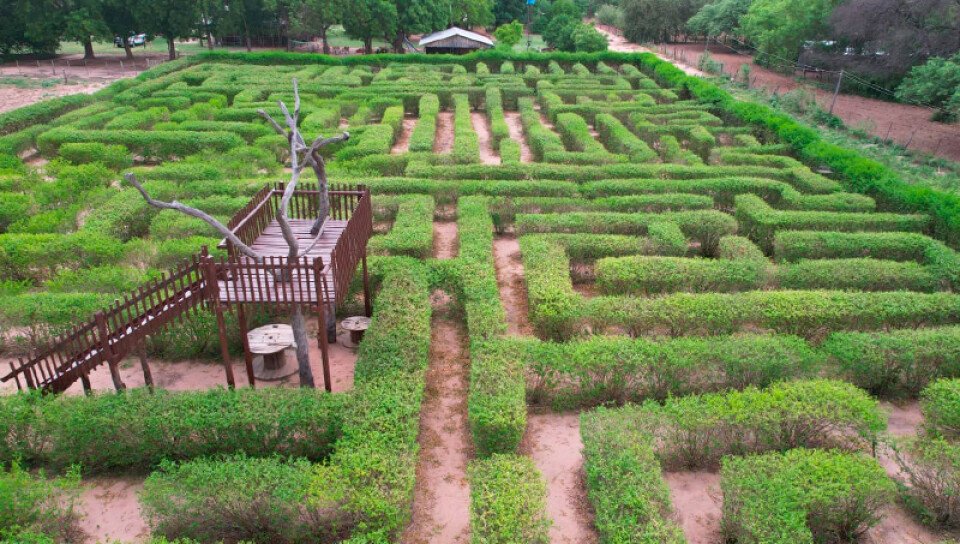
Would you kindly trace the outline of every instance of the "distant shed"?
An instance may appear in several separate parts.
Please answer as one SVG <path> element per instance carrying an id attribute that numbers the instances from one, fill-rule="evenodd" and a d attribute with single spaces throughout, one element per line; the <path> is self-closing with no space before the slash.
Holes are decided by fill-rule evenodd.
<path id="1" fill-rule="evenodd" d="M 453 27 L 427 35 L 420 39 L 419 44 L 427 53 L 466 54 L 476 50 L 492 48 L 495 44 L 490 38 L 474 32 L 457 27 Z"/>

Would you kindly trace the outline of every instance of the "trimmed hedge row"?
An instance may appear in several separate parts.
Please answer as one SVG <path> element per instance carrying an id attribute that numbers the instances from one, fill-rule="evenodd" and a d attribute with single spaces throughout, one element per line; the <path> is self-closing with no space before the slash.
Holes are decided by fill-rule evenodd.
<path id="1" fill-rule="evenodd" d="M 594 123 L 602 144 L 612 152 L 627 155 L 632 162 L 645 162 L 653 160 L 658 155 L 647 144 L 638 138 L 623 125 L 618 119 L 606 113 L 596 115 Z"/>
<path id="2" fill-rule="evenodd" d="M 760 288 L 766 281 L 766 263 L 761 260 L 739 259 L 713 259 L 646 256 L 629 256 L 600 259 L 596 265 L 597 285 L 601 292 L 608 294 L 643 295 L 678 292 L 736 292 Z"/>
<path id="3" fill-rule="evenodd" d="M 399 205 L 392 228 L 387 235 L 372 238 L 370 242 L 370 251 L 374 253 L 381 252 L 386 252 L 393 255 L 404 255 L 424 259 L 432 255 L 433 249 L 433 220 L 435 205 L 433 197 L 425 196 L 405 196 Z"/>
<path id="4" fill-rule="evenodd" d="M 480 163 L 479 140 L 477 134 L 473 127 L 470 103 L 467 95 L 458 94 L 453 97 L 455 110 L 453 118 L 454 126 L 454 140 L 451 154 L 453 161 L 457 164 Z"/>
<path id="5" fill-rule="evenodd" d="M 164 460 L 186 460 L 206 456 L 241 453 L 257 457 L 280 455 L 322 460 L 328 456 L 340 435 L 345 398 L 308 390 L 267 389 L 240 389 L 232 391 L 217 389 L 199 392 L 150 392 L 144 389 L 129 390 L 125 395 L 104 394 L 87 397 L 62 396 L 54 397 L 21 394 L 0 397 L 0 417 L 7 432 L 0 444 L 0 461 L 7 462 L 20 459 L 33 465 L 46 465 L 61 468 L 77 465 L 88 471 L 111 471 L 119 469 L 148 470 Z"/>
<path id="6" fill-rule="evenodd" d="M 56 128 L 45 132 L 37 138 L 37 147 L 46 157 L 56 154 L 60 145 L 67 143 L 95 143 L 124 145 L 132 152 L 146 156 L 169 157 L 182 157 L 207 150 L 224 151 L 243 145 L 244 141 L 240 136 L 229 132 L 195 132 L 175 130 L 169 131 L 109 130 L 76 130 L 68 128 Z"/>
<path id="7" fill-rule="evenodd" d="M 548 544 L 550 521 L 546 513 L 546 483 L 531 459 L 527 457 L 505 454 L 495 454 L 491 458 L 472 461 L 468 469 L 471 493 L 470 514 L 471 542 L 490 544 L 512 544 L 517 543 Z"/>
<path id="8" fill-rule="evenodd" d="M 580 183 L 610 179 L 696 179 L 739 176 L 765 178 L 787 182 L 791 179 L 789 172 L 779 169 L 743 166 L 738 167 L 647 163 L 635 164 L 620 163 L 598 165 L 588 164 L 561 164 L 525 163 L 509 165 L 488 165 L 476 164 L 451 166 L 447 165 L 431 165 L 424 162 L 411 162 L 406 172 L 407 176 L 437 179 L 535 180 L 553 180 L 572 181 Z M 554 144 L 562 145 L 558 136 L 540 125 L 542 130 L 527 128 L 532 125 L 523 120 L 528 144 L 539 161 L 543 161 L 546 154 L 556 152 Z M 530 109 L 536 120 L 539 124 L 539 118 L 535 110 Z M 571 154 L 561 150 L 557 152 Z"/>
<path id="9" fill-rule="evenodd" d="M 724 495 L 722 528 L 726 537 L 737 542 L 760 542 L 774 544 L 812 544 L 816 542 L 852 540 L 880 521 L 881 511 L 895 499 L 895 487 L 877 461 L 863 454 L 853 454 L 817 450 L 797 449 L 782 453 L 773 453 L 749 457 L 729 457 L 724 460 L 721 472 L 721 489 Z"/>
<path id="10" fill-rule="evenodd" d="M 924 417 L 924 428 L 929 435 L 954 440 L 960 439 L 960 379 L 941 379 L 927 386 L 921 393 L 921 407 Z"/>
<path id="11" fill-rule="evenodd" d="M 440 103 L 438 97 L 433 94 L 424 94 L 419 98 L 418 113 L 419 119 L 414 129 L 411 134 L 409 142 L 409 152 L 425 152 L 429 153 L 433 151 L 436 130 L 437 118 L 440 107 Z"/>

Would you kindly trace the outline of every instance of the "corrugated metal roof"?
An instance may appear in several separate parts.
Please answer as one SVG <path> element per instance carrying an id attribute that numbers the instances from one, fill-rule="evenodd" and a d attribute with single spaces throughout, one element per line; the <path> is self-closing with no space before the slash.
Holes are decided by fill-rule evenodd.
<path id="1" fill-rule="evenodd" d="M 494 42 L 488 38 L 480 34 L 457 27 L 452 27 L 445 30 L 436 32 L 420 38 L 419 45 L 422 47 L 434 42 L 448 38 L 452 36 L 458 36 L 490 46 L 494 46 Z"/>

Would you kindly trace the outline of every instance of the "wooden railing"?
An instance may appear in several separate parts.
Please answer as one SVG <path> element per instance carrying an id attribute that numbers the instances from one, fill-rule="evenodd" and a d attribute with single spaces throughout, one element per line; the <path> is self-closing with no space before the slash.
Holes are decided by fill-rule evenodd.
<path id="1" fill-rule="evenodd" d="M 145 338 L 175 320 L 179 320 L 190 311 L 197 312 L 197 308 L 206 300 L 204 285 L 200 269 L 201 257 L 197 255 L 182 265 L 115 301 L 113 305 L 98 313 L 94 317 L 53 341 L 49 348 L 29 359 L 20 358 L 16 363 L 10 363 L 10 372 L 0 377 L 0 381 L 15 380 L 18 388 L 42 389 L 57 392 L 63 391 L 78 379 L 86 381 L 89 372 L 104 363 L 115 363 L 136 349 Z"/>
<path id="2" fill-rule="evenodd" d="M 141 346 L 147 336 L 193 312 L 205 303 L 226 304 L 262 304 L 284 308 L 296 305 L 340 304 L 348 293 L 350 281 L 366 251 L 366 244 L 372 234 L 372 209 L 369 190 L 361 186 L 353 189 L 337 188 L 330 191 L 330 218 L 347 222 L 326 263 L 320 258 L 303 257 L 292 263 L 285 257 L 267 257 L 262 263 L 231 253 L 228 259 L 217 262 L 202 252 L 180 266 L 119 299 L 112 305 L 53 341 L 47 349 L 29 359 L 18 359 L 0 381 L 16 380 L 18 389 L 40 389 L 52 392 L 62 392 L 79 379 L 89 389 L 89 373 L 102 364 L 111 363 L 111 372 L 116 372 L 114 365 Z M 252 244 L 275 218 L 283 191 L 283 183 L 263 188 L 227 225 L 246 243 Z M 311 219 L 316 218 L 319 190 L 309 186 L 296 190 L 287 214 L 293 219 Z"/>

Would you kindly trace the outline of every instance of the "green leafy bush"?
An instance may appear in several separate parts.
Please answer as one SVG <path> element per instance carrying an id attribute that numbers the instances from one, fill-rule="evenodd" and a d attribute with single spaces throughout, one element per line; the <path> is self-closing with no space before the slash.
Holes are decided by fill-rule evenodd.
<path id="1" fill-rule="evenodd" d="M 960 379 L 941 379 L 927 386 L 921 393 L 921 408 L 925 418 L 924 427 L 931 436 L 941 436 L 954 440 L 960 438 Z"/>
<path id="2" fill-rule="evenodd" d="M 77 508 L 80 490 L 79 472 L 71 470 L 61 477 L 48 479 L 43 470 L 34 475 L 24 470 L 16 460 L 7 467 L 0 463 L 0 541 L 14 543 L 76 542 L 85 536 L 79 522 L 81 515 Z"/>
<path id="3" fill-rule="evenodd" d="M 440 107 L 440 103 L 438 97 L 433 94 L 425 94 L 420 98 L 418 108 L 419 118 L 410 137 L 409 144 L 409 152 L 433 152 L 436 129 L 437 117 Z"/>
<path id="4" fill-rule="evenodd" d="M 58 151 L 60 157 L 74 164 L 101 163 L 114 170 L 119 170 L 132 166 L 132 157 L 124 145 L 109 145 L 93 142 L 89 143 L 69 143 L 61 145 Z"/>
<path id="5" fill-rule="evenodd" d="M 546 513 L 546 483 L 530 458 L 513 455 L 499 454 L 486 459 L 472 461 L 468 469 L 471 491 L 470 513 L 472 542 L 494 544 L 528 543 L 535 544 L 546 544 L 549 540 L 548 530 L 550 521 Z"/>
<path id="6" fill-rule="evenodd" d="M 426 196 L 405 196 L 399 205 L 392 228 L 386 236 L 372 238 L 370 250 L 374 252 L 385 251 L 394 255 L 406 255 L 423 259 L 429 257 L 433 251 L 433 220 L 435 204 L 433 198 Z"/>
<path id="7" fill-rule="evenodd" d="M 764 282 L 765 262 L 757 260 L 694 259 L 671 257 L 633 256 L 600 259 L 596 265 L 597 285 L 604 294 L 644 295 L 685 291 L 690 292 L 735 292 L 759 288 Z"/>
<path id="8" fill-rule="evenodd" d="M 757 456 L 724 458 L 721 474 L 721 487 L 724 497 L 722 526 L 725 537 L 742 543 L 806 543 L 850 540 L 879 522 L 881 510 L 893 500 L 894 487 L 877 461 L 864 455 L 815 450 L 798 449 L 782 453 L 770 453 Z"/>
<path id="9" fill-rule="evenodd" d="M 898 480 L 902 485 L 901 489 L 907 498 L 908 505 L 918 512 L 925 523 L 936 527 L 954 529 L 960 526 L 960 445 L 946 441 L 942 438 L 929 438 L 923 437 L 909 440 L 902 444 L 904 452 L 896 457 L 901 470 Z"/>

